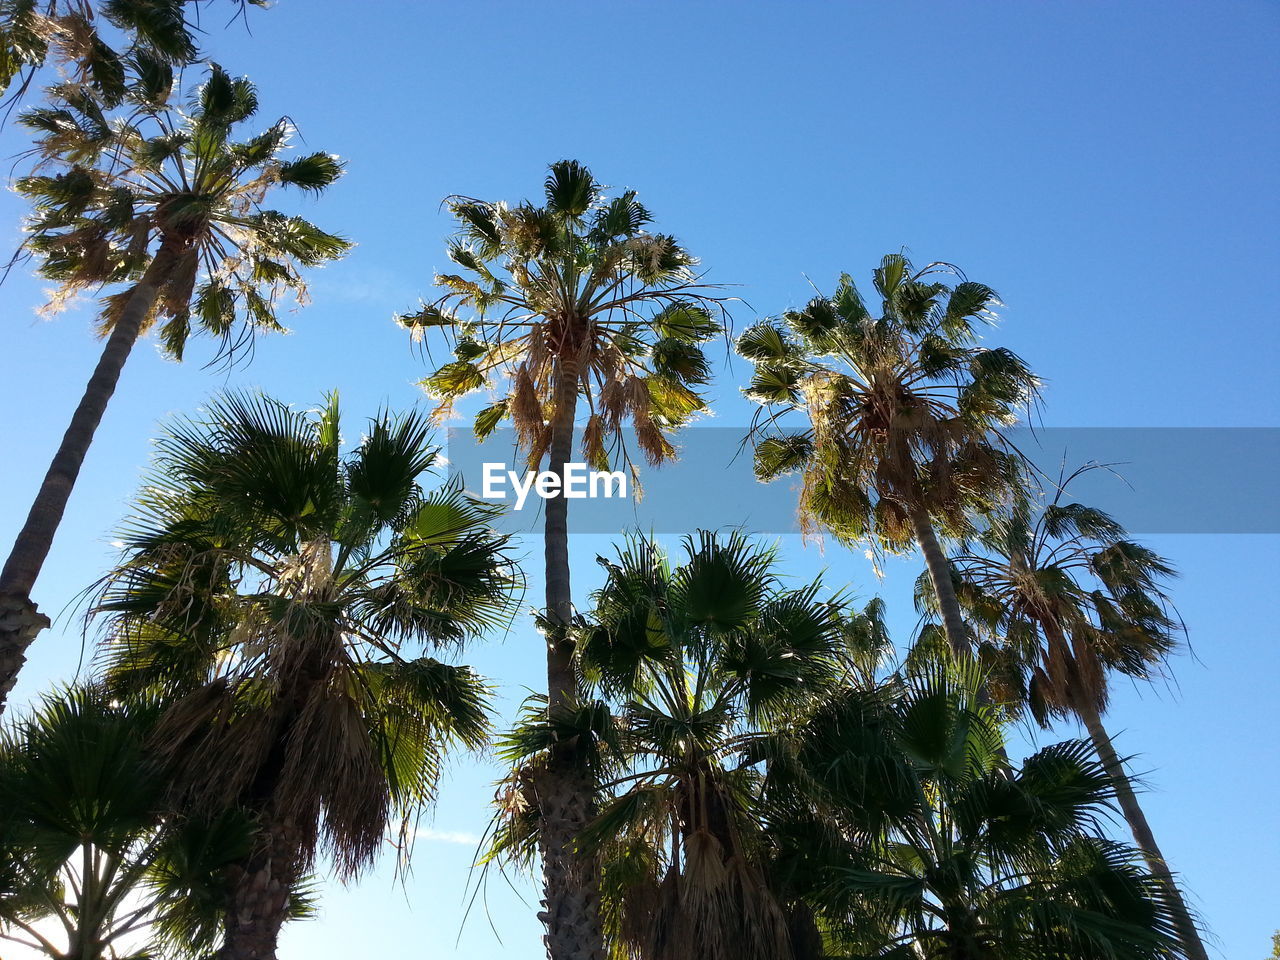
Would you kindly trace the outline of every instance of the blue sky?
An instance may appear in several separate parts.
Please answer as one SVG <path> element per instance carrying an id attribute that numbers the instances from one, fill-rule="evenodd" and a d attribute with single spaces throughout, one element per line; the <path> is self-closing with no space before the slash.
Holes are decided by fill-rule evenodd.
<path id="1" fill-rule="evenodd" d="M 588 163 L 604 183 L 637 188 L 664 230 L 680 235 L 719 282 L 736 284 L 738 325 L 802 302 L 847 270 L 863 283 L 880 255 L 906 246 L 918 260 L 949 259 L 1002 293 L 1005 323 L 990 339 L 1021 352 L 1047 381 L 1044 422 L 1056 426 L 1280 426 L 1274 294 L 1277 278 L 1280 6 L 1272 2 L 989 3 L 415 3 L 281 0 L 271 11 L 250 10 L 251 34 L 210 15 L 207 49 L 228 68 L 260 83 L 265 120 L 288 113 L 312 148 L 340 153 L 351 172 L 325 199 L 304 206 L 318 222 L 359 242 L 351 258 L 315 276 L 313 305 L 286 320 L 295 332 L 260 343 L 254 363 L 225 373 L 163 361 L 149 344 L 137 349 L 96 442 L 36 596 L 55 615 L 100 574 L 113 553 L 108 541 L 147 460 L 155 423 L 226 386 L 258 386 L 302 406 L 339 387 L 353 437 L 363 414 L 415 404 L 424 365 L 389 318 L 429 294 L 432 271 L 445 266 L 440 198 L 453 192 L 504 200 L 538 195 L 546 163 L 569 156 Z M 1157 834 L 1211 928 L 1221 957 L 1263 957 L 1280 922 L 1274 692 L 1280 661 L 1272 608 L 1276 536 L 1199 534 L 1148 538 L 1183 571 L 1175 592 L 1196 652 L 1175 662 L 1176 685 L 1118 691 L 1110 722 L 1151 787 L 1144 800 Z M 454 766 L 405 888 L 394 886 L 390 862 L 355 888 L 327 890 L 321 921 L 287 931 L 280 956 L 330 958 L 384 954 L 531 960 L 542 955 L 532 887 L 491 876 L 486 900 L 461 927 L 473 838 L 484 829 L 494 767 L 466 760 Z M 39 320 L 40 282 L 14 274 L 0 291 L 4 377 L 0 536 L 8 544 L 96 357 L 87 308 Z M 861 555 L 783 542 L 788 571 L 887 596 L 900 638 L 915 623 L 907 595 L 919 562 L 895 561 L 879 583 Z M 522 620 L 505 639 L 472 649 L 467 658 L 500 685 L 507 706 L 541 681 L 540 645 Z M 71 613 L 38 641 L 17 693 L 21 700 L 75 671 L 81 655 L 80 624 Z M 715 425 L 745 425 L 752 410 L 737 394 L 743 368 L 718 357 Z M 610 549 L 608 537 L 583 536 L 573 544 L 578 599 L 595 583 L 593 557 Z M 17 242 L 18 198 L 0 196 L 0 241 Z M 22 146 L 13 128 L 3 132 L 6 156 Z M 525 543 L 534 574 L 539 545 Z"/>

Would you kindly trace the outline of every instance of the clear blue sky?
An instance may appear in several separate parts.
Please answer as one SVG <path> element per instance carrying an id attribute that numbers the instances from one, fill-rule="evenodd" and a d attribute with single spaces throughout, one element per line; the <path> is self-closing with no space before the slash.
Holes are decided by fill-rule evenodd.
<path id="1" fill-rule="evenodd" d="M 54 614 L 103 572 L 113 529 L 145 463 L 155 422 L 226 385 L 257 385 L 300 405 L 340 387 L 348 417 L 415 403 L 422 365 L 389 317 L 428 292 L 433 269 L 445 266 L 440 198 L 454 192 L 495 199 L 537 196 L 547 162 L 575 156 L 611 185 L 636 187 L 664 228 L 681 236 L 720 282 L 741 284 L 737 323 L 796 304 L 846 270 L 864 281 L 879 255 L 906 245 L 919 260 L 948 259 L 999 290 L 1008 306 L 997 341 L 1019 350 L 1048 381 L 1045 422 L 1063 426 L 1280 426 L 1275 380 L 1280 69 L 1280 5 L 1264 0 L 1101 3 L 415 3 L 282 0 L 273 10 L 250 10 L 251 35 L 211 14 L 208 48 L 230 69 L 260 82 L 265 117 L 290 114 L 312 147 L 342 154 L 351 172 L 311 213 L 361 244 L 349 260 L 316 276 L 313 305 L 290 319 L 293 335 L 261 342 L 254 363 L 225 374 L 164 362 L 148 344 L 136 352 L 87 464 L 36 598 Z M 1158 836 L 1213 930 L 1221 957 L 1261 960 L 1280 921 L 1275 685 L 1280 669 L 1273 605 L 1279 548 L 1274 536 L 1170 535 L 1149 540 L 1183 570 L 1176 594 L 1197 654 L 1177 661 L 1175 687 L 1118 691 L 1111 722 L 1151 785 L 1145 801 Z M 542 956 L 532 888 L 495 877 L 458 938 L 473 837 L 483 831 L 493 767 L 461 761 L 452 774 L 405 889 L 394 886 L 389 864 L 352 890 L 327 889 L 321 921 L 288 930 L 281 955 L 289 960 L 384 955 L 529 960 Z M 6 548 L 96 357 L 86 309 L 38 322 L 39 282 L 15 274 L 0 292 L 4 358 L 0 536 Z M 881 585 L 862 556 L 786 542 L 788 569 L 888 597 L 901 638 L 915 621 L 906 597 L 918 561 L 895 562 Z M 505 641 L 473 649 L 468 658 L 501 685 L 507 705 L 541 682 L 540 644 L 522 621 Z M 72 617 L 39 639 L 17 697 L 72 675 L 81 655 L 80 624 Z M 745 424 L 751 411 L 736 393 L 743 369 L 720 366 L 717 425 Z M 604 536 L 574 543 L 579 599 L 594 582 L 593 557 L 609 548 Z M 17 241 L 18 199 L 0 197 L 0 241 Z M 22 146 L 10 128 L 4 154 Z"/>

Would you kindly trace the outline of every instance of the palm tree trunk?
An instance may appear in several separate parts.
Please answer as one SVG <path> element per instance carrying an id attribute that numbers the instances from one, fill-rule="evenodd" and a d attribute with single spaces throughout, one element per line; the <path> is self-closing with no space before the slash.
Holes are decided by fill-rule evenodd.
<path id="1" fill-rule="evenodd" d="M 1195 923 L 1171 872 L 1160 850 L 1121 761 L 1104 727 L 1097 707 L 1090 702 L 1076 707 L 1076 711 L 1085 725 L 1099 757 L 1115 783 L 1118 801 L 1137 845 L 1143 854 L 1152 872 L 1165 884 L 1175 915 L 1183 950 L 1190 960 L 1208 960 L 1208 956 Z"/>
<path id="2" fill-rule="evenodd" d="M 256 849 L 246 860 L 230 869 L 231 895 L 224 921 L 224 942 L 216 960 L 275 960 L 279 934 L 288 916 L 291 893 L 299 878 L 298 850 L 304 841 L 299 831 L 279 817 L 267 817 L 261 822 Z"/>
<path id="3" fill-rule="evenodd" d="M 599 911 L 598 871 L 592 858 L 580 856 L 575 849 L 576 840 L 592 813 L 593 787 L 579 761 L 575 743 L 556 744 L 536 783 L 541 822 L 539 843 L 544 875 L 544 909 L 539 915 L 547 930 L 544 940 L 549 960 L 601 960 L 605 957 Z M 548 673 L 548 712 L 552 715 L 575 702 L 578 690 L 573 661 L 573 644 L 567 629 L 573 615 L 568 547 L 567 499 L 558 495 L 545 500 L 544 528 Z M 566 463 L 571 459 L 578 388 L 577 365 L 562 361 L 556 371 L 552 432 L 549 448 L 549 470 L 560 476 L 562 489 Z"/>
<path id="4" fill-rule="evenodd" d="M 553 710 L 576 698 L 577 684 L 573 666 L 573 645 L 565 629 L 572 619 L 572 602 L 567 527 L 568 501 L 563 495 L 547 498 L 544 504 L 544 543 L 546 615 L 552 626 L 548 639 L 548 706 Z M 562 487 L 566 464 L 571 460 L 577 399 L 577 369 L 563 361 L 557 371 L 551 439 L 549 446 L 549 470 L 561 477 Z"/>
<path id="5" fill-rule="evenodd" d="M 227 869 L 230 891 L 223 920 L 224 943 L 215 960 L 274 960 L 281 929 L 289 917 L 291 898 L 307 862 L 314 858 L 317 822 L 321 813 L 321 800 L 313 794 L 308 800 L 309 808 L 300 814 L 296 807 L 286 809 L 279 795 L 286 785 L 284 773 L 292 745 L 307 731 L 302 727 L 308 701 L 331 679 L 332 653 L 340 641 L 331 635 L 329 644 L 311 642 L 295 657 L 275 661 L 276 678 L 286 680 L 277 693 L 276 708 L 280 710 L 271 747 L 243 801 L 243 806 L 257 815 L 254 843 L 249 855 Z M 304 557 L 304 564 L 315 567 L 317 556 Z"/>
<path id="6" fill-rule="evenodd" d="M 970 629 L 964 618 L 955 592 L 951 566 L 940 546 L 927 511 L 918 505 L 908 510 L 914 536 L 924 558 L 943 622 L 944 631 L 953 655 L 957 659 L 969 657 L 973 652 Z M 977 689 L 977 701 L 979 705 L 988 706 L 999 703 L 992 693 L 990 676 Z M 1012 769 L 1006 745 L 1002 742 L 995 749 L 1006 774 Z"/>
<path id="7" fill-rule="evenodd" d="M 919 505 L 912 505 L 909 509 L 909 516 L 915 540 L 924 558 L 937 601 L 947 639 L 954 655 L 960 657 L 971 653 L 970 633 L 963 617 L 952 579 L 950 565 L 941 548 L 927 511 Z"/>
<path id="8" fill-rule="evenodd" d="M 50 620 L 39 612 L 29 597 L 50 548 L 85 457 L 129 355 L 154 304 L 160 283 L 177 253 L 167 242 L 162 246 L 136 286 L 111 333 L 6 562 L 0 575 L 0 714 L 25 660 L 25 651 L 40 631 L 48 627 Z"/>
<path id="9" fill-rule="evenodd" d="M 793 960 L 822 960 L 826 955 L 822 933 L 812 909 L 801 899 L 788 904 L 785 911 L 788 929 L 788 940 Z"/>

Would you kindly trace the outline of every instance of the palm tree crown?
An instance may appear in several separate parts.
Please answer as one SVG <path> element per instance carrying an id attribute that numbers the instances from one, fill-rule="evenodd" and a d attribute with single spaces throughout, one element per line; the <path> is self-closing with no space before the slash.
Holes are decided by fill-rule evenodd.
<path id="1" fill-rule="evenodd" d="M 806 414 L 807 429 L 767 435 L 757 447 L 756 470 L 764 480 L 799 469 L 805 474 L 800 514 L 847 543 L 873 536 L 889 547 L 901 547 L 912 540 L 909 513 L 918 503 L 954 530 L 968 529 L 966 508 L 988 504 L 997 478 L 999 443 L 993 432 L 1016 421 L 1020 411 L 1034 397 L 1038 382 L 1016 355 L 1006 349 L 978 347 L 978 323 L 991 322 L 998 297 L 989 287 L 965 279 L 953 288 L 931 277 L 950 268 L 936 263 L 917 271 L 902 255 L 888 255 L 874 274 L 874 287 L 882 298 L 882 316 L 874 317 L 847 273 L 832 297 L 816 296 L 806 307 L 752 327 L 738 338 L 737 349 L 756 366 L 746 395 L 770 409 L 770 426 L 789 410 Z"/>
<path id="2" fill-rule="evenodd" d="M 0 94 L 6 93 L 14 79 L 22 79 L 17 93 L 19 97 L 29 87 L 37 69 L 45 64 L 51 52 L 74 63 L 76 81 L 96 86 L 106 96 L 118 99 L 123 96 L 123 66 L 118 55 L 103 39 L 95 26 L 92 5 L 86 0 L 48 0 L 43 5 L 31 0 L 5 3 L 0 9 Z M 167 30 L 161 35 L 183 47 L 183 60 L 196 52 L 188 34 L 183 42 Z M 109 8 L 103 17 L 116 26 L 131 28 L 133 24 Z M 126 15 L 134 5 L 123 3 L 109 6 L 123 8 Z M 175 52 L 173 43 L 165 43 L 166 47 Z"/>
<path id="3" fill-rule="evenodd" d="M 813 910 L 823 956 L 949 960 L 1172 960 L 1178 956 L 1175 914 L 1166 886 L 1143 868 L 1135 851 L 1102 838 L 1101 825 L 1115 799 L 1114 781 L 1086 744 L 1070 741 L 1046 747 L 1011 771 L 1003 755 L 998 713 L 981 699 L 979 674 L 954 668 L 898 677 L 879 689 L 846 688 L 824 702 L 798 728 L 794 745 L 771 762 L 766 788 L 777 875 L 785 891 L 804 896 Z"/>
<path id="4" fill-rule="evenodd" d="M 40 273 L 57 284 L 55 305 L 77 293 L 111 284 L 135 282 L 150 271 L 159 293 L 142 327 L 158 322 L 165 351 L 179 359 L 193 328 L 216 336 L 232 349 L 254 332 L 281 330 L 272 305 L 286 291 L 302 297 L 307 289 L 298 268 L 317 266 L 344 255 L 350 243 L 299 218 L 261 206 L 276 184 L 320 192 L 342 174 L 342 164 L 330 155 L 318 152 L 283 160 L 293 126 L 279 119 L 263 133 L 236 140 L 235 128 L 256 116 L 258 93 L 248 80 L 233 78 L 215 64 L 184 110 L 176 105 L 173 69 L 161 61 L 140 62 L 121 111 L 113 112 L 94 91 L 72 82 L 53 89 L 50 104 L 25 111 L 20 121 L 38 134 L 35 147 L 40 165 L 58 171 L 20 178 L 16 188 L 35 202 L 25 246 L 38 260 Z M 105 332 L 115 324 L 133 292 L 129 287 L 104 299 L 101 322 Z"/>
<path id="5" fill-rule="evenodd" d="M 505 556 L 505 540 L 487 529 L 491 511 L 450 486 L 427 492 L 421 483 L 436 459 L 423 416 L 377 417 L 353 452 L 341 454 L 336 397 L 319 413 L 300 413 L 267 398 L 234 396 L 216 402 L 200 422 L 179 422 L 160 444 L 158 468 L 138 499 L 138 515 L 124 532 L 125 557 L 106 582 L 96 611 L 106 619 L 109 640 L 104 649 L 107 681 L 119 692 L 158 690 L 178 699 L 160 724 L 159 750 L 174 761 L 177 794 L 184 808 L 209 811 L 246 806 L 263 825 L 259 848 L 245 863 L 245 896 L 264 893 L 253 883 L 254 872 L 278 879 L 298 877 L 322 842 L 344 875 L 354 874 L 380 851 L 393 813 L 405 821 L 433 797 L 443 750 L 451 742 L 476 748 L 486 736 L 485 685 L 472 671 L 422 655 L 422 649 L 452 646 L 506 621 L 518 574 Z M 268 934 L 272 946 L 285 904 L 280 898 L 269 904 L 240 903 L 229 914 L 228 941 Z M 236 931 L 246 915 L 257 919 Z"/>
<path id="6" fill-rule="evenodd" d="M 871 541 L 894 550 L 915 541 L 922 551 L 942 597 L 949 584 L 933 527 L 956 534 L 969 531 L 972 515 L 1002 502 L 1014 480 L 1012 458 L 999 433 L 1036 394 L 1037 381 L 1020 358 L 1006 349 L 978 347 L 977 324 L 991 320 L 997 297 L 989 287 L 963 279 L 953 287 L 933 277 L 955 269 L 938 263 L 917 271 L 903 255 L 888 255 L 874 274 L 874 285 L 882 300 L 881 316 L 873 316 L 848 274 L 843 276 L 834 297 L 817 296 L 803 309 L 751 327 L 738 338 L 737 350 L 756 366 L 746 394 L 771 412 L 753 431 L 763 434 L 755 449 L 756 474 L 766 481 L 797 470 L 804 476 L 799 507 L 803 527 L 828 530 L 841 542 Z M 949 640 L 958 652 L 968 648 L 968 636 L 957 610 L 944 609 Z M 782 418 L 793 411 L 808 419 L 805 429 L 791 430 Z"/>
<path id="7" fill-rule="evenodd" d="M 1177 646 L 1181 625 L 1162 586 L 1175 572 L 1165 559 L 1128 538 L 1122 526 L 1104 512 L 1078 503 L 1063 503 L 1061 490 L 1038 511 L 1026 505 L 994 519 L 966 550 L 952 557 L 959 597 L 974 623 L 1002 649 L 1003 681 L 1014 684 L 1007 699 L 1026 703 L 1041 726 L 1084 710 L 1103 714 L 1108 704 L 1110 672 L 1150 681 Z"/>
<path id="8" fill-rule="evenodd" d="M 618 958 L 734 957 L 789 958 L 787 919 L 762 870 L 761 824 L 755 802 L 760 779 L 752 758 L 773 729 L 836 685 L 849 669 L 848 621 L 841 598 L 820 599 L 820 582 L 789 590 L 780 583 L 773 553 L 735 534 L 722 538 L 703 532 L 684 541 L 684 562 L 674 567 L 655 542 L 635 537 L 614 561 L 599 560 L 608 572 L 605 585 L 593 595 L 593 608 L 575 623 L 579 666 L 586 684 L 603 699 L 583 706 L 577 728 L 551 725 L 534 713 L 508 744 L 507 758 L 520 765 L 534 764 L 551 743 L 566 736 L 597 745 L 589 752 L 600 795 L 600 812 L 582 833 L 582 844 L 602 860 L 605 927 L 611 953 Z M 516 807 L 523 816 L 507 821 L 497 835 L 498 853 L 527 850 L 528 807 Z"/>
<path id="9" fill-rule="evenodd" d="M 1048 726 L 1054 718 L 1077 717 L 1082 721 L 1103 764 L 1115 781 L 1118 800 L 1135 840 L 1156 876 L 1167 886 L 1184 948 L 1194 960 L 1207 958 L 1194 915 L 1186 905 L 1102 720 L 1109 701 L 1110 674 L 1114 672 L 1145 681 L 1155 678 L 1178 643 L 1182 625 L 1163 587 L 1175 571 L 1161 556 L 1129 539 L 1123 527 L 1103 511 L 1063 500 L 1067 486 L 1086 466 L 1060 484 L 1052 500 L 1037 509 L 1025 500 L 992 521 L 967 550 L 951 560 L 959 599 L 987 641 L 997 698 L 1014 706 L 1026 704 L 1039 725 Z M 929 602 L 928 583 L 922 597 Z"/>
<path id="10" fill-rule="evenodd" d="M 672 236 L 645 231 L 652 215 L 630 189 L 609 200 L 588 169 L 573 160 L 553 164 L 545 184 L 545 203 L 514 205 L 454 197 L 447 203 L 460 228 L 448 254 L 467 274 L 439 274 L 442 298 L 399 321 L 417 334 L 443 326 L 456 333 L 454 358 L 422 382 L 425 389 L 440 401 L 443 415 L 457 398 L 490 384 L 498 373 L 510 376 L 506 393 L 475 416 L 475 433 L 482 439 L 509 418 L 532 464 L 538 464 L 551 443 L 551 423 L 571 398 L 555 394 L 557 383 L 573 400 L 584 399 L 589 411 L 581 439 L 586 461 L 604 467 L 612 449 L 627 461 L 624 428 L 629 421 L 648 461 L 658 464 L 673 454 L 667 435 L 705 406 L 695 390 L 709 379 L 709 367 L 699 346 L 721 330 L 707 309 L 716 301 L 692 271 L 697 262 Z M 476 310 L 476 318 L 462 322 L 452 311 L 462 305 Z"/>
<path id="11" fill-rule="evenodd" d="M 31 600 L 31 592 L 48 555 L 83 462 L 136 340 L 157 322 L 165 351 L 180 360 L 193 328 L 218 337 L 228 358 L 260 331 L 281 330 L 273 305 L 282 293 L 306 294 L 300 270 L 341 257 L 350 244 L 301 218 L 261 207 L 276 184 L 321 191 L 341 175 L 341 163 L 323 152 L 281 161 L 291 125 L 283 118 L 265 132 L 241 141 L 233 138 L 233 129 L 257 113 L 257 94 L 251 82 L 231 78 L 215 64 L 185 113 L 174 104 L 174 69 L 162 59 L 137 57 L 123 108 L 113 114 L 108 99 L 84 84 L 66 83 L 51 91 L 51 104 L 25 112 L 23 122 L 39 133 L 35 149 L 42 166 L 60 170 L 21 178 L 16 187 L 36 202 L 23 248 L 39 260 L 39 272 L 56 283 L 52 306 L 81 291 L 123 283 L 123 288 L 103 298 L 100 324 L 107 342 L 0 574 L 0 711 L 25 660 L 25 650 L 48 622 Z"/>
<path id="12" fill-rule="evenodd" d="M 197 28 L 186 17 L 187 8 L 208 4 L 209 0 L 108 0 L 94 4 L 89 0 L 9 0 L 0 6 L 0 94 L 5 94 L 14 80 L 19 80 L 18 89 L 9 95 L 8 105 L 18 101 L 34 81 L 38 69 L 52 57 L 66 64 L 73 80 L 91 88 L 113 107 L 126 95 L 128 63 L 144 60 L 176 65 L 193 63 L 199 57 L 194 35 Z M 266 6 L 266 0 L 232 0 L 243 11 L 247 5 Z M 123 46 L 103 26 L 123 34 Z"/>

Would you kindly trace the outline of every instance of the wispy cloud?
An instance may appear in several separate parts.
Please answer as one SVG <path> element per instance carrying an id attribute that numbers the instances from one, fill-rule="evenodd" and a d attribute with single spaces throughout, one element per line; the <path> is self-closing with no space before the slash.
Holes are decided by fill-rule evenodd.
<path id="1" fill-rule="evenodd" d="M 420 841 L 432 841 L 476 847 L 481 839 L 478 835 L 464 831 L 453 831 L 419 827 L 414 830 L 413 835 L 414 839 Z"/>
<path id="2" fill-rule="evenodd" d="M 403 278 L 384 268 L 368 264 L 346 262 L 332 270 L 319 273 L 311 282 L 312 291 L 318 299 L 366 303 L 393 304 L 395 310 L 412 310 L 423 292 Z"/>

